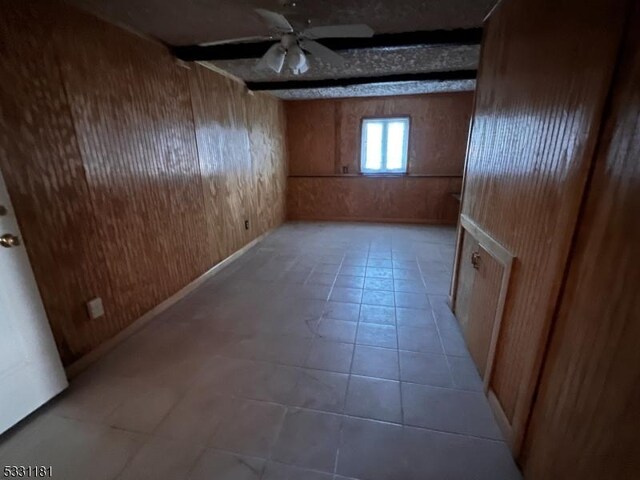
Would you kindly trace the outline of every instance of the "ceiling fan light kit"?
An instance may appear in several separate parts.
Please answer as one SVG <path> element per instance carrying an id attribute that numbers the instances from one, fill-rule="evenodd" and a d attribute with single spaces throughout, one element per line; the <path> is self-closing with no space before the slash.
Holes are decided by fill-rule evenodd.
<path id="1" fill-rule="evenodd" d="M 288 69 L 295 75 L 305 73 L 310 68 L 305 51 L 322 62 L 337 66 L 343 66 L 345 62 L 343 57 L 315 40 L 323 38 L 337 38 L 370 37 L 375 33 L 369 26 L 361 24 L 310 27 L 300 32 L 295 30 L 286 18 L 278 13 L 262 9 L 255 9 L 256 12 L 275 35 L 281 37 L 278 43 L 274 44 L 257 63 L 255 69 L 260 70 L 269 69 L 277 73 L 281 73 L 285 63 Z"/>
<path id="2" fill-rule="evenodd" d="M 306 56 L 302 48 L 296 43 L 292 47 L 288 49 L 287 54 L 287 65 L 294 75 L 305 73 L 309 68 Z"/>

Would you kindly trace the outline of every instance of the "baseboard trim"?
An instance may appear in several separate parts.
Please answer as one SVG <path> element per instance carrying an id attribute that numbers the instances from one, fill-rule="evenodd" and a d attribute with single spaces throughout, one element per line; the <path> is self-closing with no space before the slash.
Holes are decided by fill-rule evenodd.
<path id="1" fill-rule="evenodd" d="M 104 342 L 94 349 L 65 368 L 68 379 L 71 380 L 128 338 L 142 329 L 153 319 L 158 315 L 163 312 L 200 286 L 205 281 L 214 276 L 243 255 L 250 249 L 261 241 L 275 230 L 274 228 L 267 231 L 211 268 L 171 296 L 144 314 L 114 336 Z"/>
<path id="2" fill-rule="evenodd" d="M 426 219 L 404 218 L 365 217 L 341 217 L 338 216 L 334 217 L 288 217 L 287 222 L 343 222 L 374 223 L 395 223 L 425 225 L 433 225 L 456 226 L 456 219 Z"/>

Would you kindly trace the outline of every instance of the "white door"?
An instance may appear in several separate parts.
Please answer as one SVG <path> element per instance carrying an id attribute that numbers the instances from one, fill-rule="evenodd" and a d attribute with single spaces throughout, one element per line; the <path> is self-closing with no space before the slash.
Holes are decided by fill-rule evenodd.
<path id="1" fill-rule="evenodd" d="M 2 433 L 66 388 L 68 384 L 46 316 L 26 251 L 22 242 L 16 219 L 1 172 L 0 173 L 0 433 Z"/>

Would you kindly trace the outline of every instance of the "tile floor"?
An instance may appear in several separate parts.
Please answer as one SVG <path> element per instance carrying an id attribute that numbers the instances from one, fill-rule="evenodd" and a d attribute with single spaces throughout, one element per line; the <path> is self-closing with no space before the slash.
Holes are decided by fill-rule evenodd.
<path id="1" fill-rule="evenodd" d="M 290 223 L 278 229 L 240 259 L 156 319 L 76 379 L 69 390 L 0 440 L 0 465 L 52 465 L 55 479 L 119 479 L 312 480 L 331 479 L 388 480 L 520 479 L 482 392 L 481 384 L 446 301 L 454 248 L 453 228 L 370 224 Z"/>

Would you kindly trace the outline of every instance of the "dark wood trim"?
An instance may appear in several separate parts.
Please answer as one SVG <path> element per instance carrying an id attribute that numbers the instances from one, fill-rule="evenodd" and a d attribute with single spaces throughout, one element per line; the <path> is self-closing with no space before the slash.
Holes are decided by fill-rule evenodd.
<path id="1" fill-rule="evenodd" d="M 476 77 L 476 70 L 458 70 L 454 71 L 426 72 L 417 73 L 399 74 L 381 76 L 353 77 L 333 79 L 307 80 L 293 80 L 258 82 L 246 82 L 247 88 L 254 91 L 265 90 L 287 90 L 338 87 L 345 87 L 353 85 L 412 81 L 440 81 L 463 80 L 474 80 Z"/>
<path id="2" fill-rule="evenodd" d="M 482 28 L 469 28 L 467 29 L 439 30 L 397 33 L 377 34 L 369 38 L 346 38 L 324 39 L 318 40 L 322 45 L 337 51 L 344 50 L 385 48 L 407 46 L 452 45 L 479 45 L 482 37 Z M 202 61 L 225 60 L 261 58 L 276 40 L 265 40 L 256 42 L 233 43 L 205 46 L 193 45 L 169 47 L 175 57 L 185 61 Z"/>

